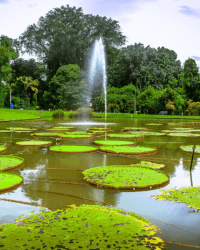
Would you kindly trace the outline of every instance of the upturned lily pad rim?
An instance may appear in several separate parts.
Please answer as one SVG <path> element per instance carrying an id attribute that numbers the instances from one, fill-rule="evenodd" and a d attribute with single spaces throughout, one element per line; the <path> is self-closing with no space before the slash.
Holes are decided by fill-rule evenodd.
<path id="1" fill-rule="evenodd" d="M 154 187 L 161 186 L 170 182 L 170 177 L 162 171 L 153 169 L 148 167 L 144 167 L 133 165 L 113 165 L 109 166 L 104 166 L 93 168 L 87 169 L 82 172 L 82 173 L 85 177 L 84 178 L 85 181 L 91 184 L 106 188 L 119 189 L 146 189 Z M 117 187 L 113 185 L 106 184 L 102 184 L 97 181 L 92 181 L 87 179 L 86 175 L 83 173 L 86 173 L 93 170 L 102 168 L 109 168 L 112 167 L 118 167 L 123 169 L 126 167 L 140 170 L 143 169 L 147 169 L 147 170 L 156 172 L 162 174 L 169 179 L 167 180 L 162 182 L 158 184 L 159 183 L 149 185 L 141 186 L 135 186 L 137 185 L 129 186 L 117 186 Z M 108 170 L 109 172 L 112 170 Z"/>
<path id="2" fill-rule="evenodd" d="M 52 144 L 52 142 L 50 141 L 41 141 L 34 140 L 30 141 L 20 141 L 15 143 L 15 145 L 22 146 L 48 146 Z M 36 144 L 32 144 L 31 142 L 35 142 Z M 37 144 L 38 142 L 40 144 Z"/>
<path id="3" fill-rule="evenodd" d="M 113 144 L 108 144 L 111 145 L 128 145 L 133 146 L 137 143 L 129 141 L 124 141 L 110 140 L 96 140 L 98 141 L 94 141 L 93 143 L 99 146 L 107 145 L 109 145 L 103 142 L 111 142 L 109 143 L 113 142 Z"/>
<path id="4" fill-rule="evenodd" d="M 21 160 L 21 163 L 19 163 L 16 165 L 11 167 L 3 168 L 5 169 L 0 169 L 0 173 L 4 171 L 5 171 L 16 168 L 23 166 L 25 161 L 23 158 L 17 156 L 7 155 L 0 155 L 0 160 L 4 158 L 14 159 Z"/>
<path id="5" fill-rule="evenodd" d="M 186 153 L 193 153 L 193 146 L 195 145 L 183 145 L 185 146 L 181 146 L 179 147 L 181 151 L 185 152 Z M 194 154 L 200 154 L 200 152 L 197 152 L 195 148 Z M 191 150 L 183 149 L 187 147 L 191 147 Z M 200 150 L 200 145 L 196 145 L 196 148 L 197 146 Z"/>
<path id="6" fill-rule="evenodd" d="M 6 175 L 9 176 L 13 177 L 17 177 L 21 179 L 21 181 L 15 184 L 14 184 L 11 186 L 3 188 L 0 187 L 0 193 L 9 189 L 11 189 L 20 185 L 23 184 L 24 180 L 25 179 L 21 176 L 20 176 L 13 174 L 2 172 L 0 174 L 0 181 L 3 175 L 6 176 Z M 1 185 L 1 181 L 0 183 Z"/>
<path id="7" fill-rule="evenodd" d="M 49 151 L 53 153 L 57 153 L 72 154 L 70 153 L 74 154 L 87 153 L 91 153 L 99 151 L 99 149 L 100 148 L 91 146 L 79 145 L 61 145 L 57 146 L 57 145 L 55 146 L 51 146 Z M 85 149 L 86 150 L 78 151 L 74 151 L 54 150 L 57 148 L 61 148 L 59 147 L 66 148 L 71 148 L 84 147 Z M 87 148 L 90 148 L 88 151 Z"/>
<path id="8" fill-rule="evenodd" d="M 7 151 L 7 147 L 5 146 L 0 145 L 0 153 L 2 153 L 6 151 Z"/>
<path id="9" fill-rule="evenodd" d="M 152 154 L 153 154 L 157 152 L 157 148 L 153 147 L 147 147 L 146 148 L 152 149 L 153 150 L 141 152 L 128 152 L 122 151 L 124 152 L 119 152 L 119 153 L 115 151 L 112 147 L 115 147 L 113 146 L 100 146 L 100 151 L 111 153 L 116 154 L 132 155 Z M 145 146 L 135 146 L 134 148 L 144 147 L 145 149 L 145 147 Z M 124 147 L 124 148 L 127 146 L 115 146 L 119 148 L 120 147 Z M 107 147 L 107 149 L 104 148 Z M 131 149 L 131 146 L 130 147 Z"/>

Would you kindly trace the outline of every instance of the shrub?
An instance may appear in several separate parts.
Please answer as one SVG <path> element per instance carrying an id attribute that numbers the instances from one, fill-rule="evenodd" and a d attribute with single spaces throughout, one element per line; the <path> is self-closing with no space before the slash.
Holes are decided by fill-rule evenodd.
<path id="1" fill-rule="evenodd" d="M 120 112 L 120 108 L 118 104 L 112 103 L 111 102 L 108 106 L 108 112 L 114 113 L 112 112 L 116 113 L 115 112 L 119 113 Z"/>
<path id="2" fill-rule="evenodd" d="M 169 111 L 170 115 L 171 113 L 174 114 L 175 109 L 176 109 L 174 105 L 174 102 L 171 102 L 169 99 L 168 101 L 165 107 L 167 107 L 165 108 Z"/>
<path id="3" fill-rule="evenodd" d="M 193 102 L 192 100 L 188 100 L 190 101 L 187 101 L 187 105 L 188 105 L 187 109 L 185 111 L 185 115 L 200 115 L 200 102 Z"/>
<path id="4" fill-rule="evenodd" d="M 90 118 L 91 118 L 92 115 L 93 114 L 91 113 L 95 111 L 91 108 L 90 108 L 83 107 L 78 109 L 74 112 L 71 112 L 69 116 L 71 118 L 76 118 L 74 117 L 83 119 Z"/>
<path id="5" fill-rule="evenodd" d="M 55 112 L 54 110 L 52 117 L 55 118 L 64 118 L 65 116 L 64 111 L 62 110 L 56 110 Z"/>

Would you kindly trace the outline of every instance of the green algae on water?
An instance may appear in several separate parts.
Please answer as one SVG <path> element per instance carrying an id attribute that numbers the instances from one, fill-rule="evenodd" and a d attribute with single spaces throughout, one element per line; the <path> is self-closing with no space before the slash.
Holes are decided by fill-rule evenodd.
<path id="1" fill-rule="evenodd" d="M 155 153 L 157 152 L 157 148 L 153 147 L 136 146 L 102 146 L 101 145 L 100 150 L 103 151 L 110 153 L 125 154 L 131 154 L 135 155 L 144 154 L 150 154 Z"/>
<path id="2" fill-rule="evenodd" d="M 95 152 L 99 150 L 97 147 L 90 146 L 74 145 L 57 145 L 55 146 L 51 146 L 50 148 L 50 152 L 61 153 L 86 153 Z"/>
<path id="3" fill-rule="evenodd" d="M 23 183 L 23 177 L 16 175 L 8 173 L 1 172 L 0 175 L 0 192 L 10 189 L 19 185 Z"/>
<path id="4" fill-rule="evenodd" d="M 182 187 L 179 189 L 159 190 L 163 193 L 161 195 L 151 196 L 154 198 L 158 200 L 165 200 L 170 201 L 183 203 L 187 203 L 189 207 L 194 207 L 192 208 L 200 209 L 200 186 L 198 187 Z"/>
<path id="5" fill-rule="evenodd" d="M 21 146 L 48 146 L 52 144 L 52 142 L 50 141 L 41 141 L 34 140 L 30 141 L 23 141 L 17 142 L 14 144 Z"/>
<path id="6" fill-rule="evenodd" d="M 21 166 L 24 164 L 24 159 L 20 157 L 8 155 L 1 155 L 0 158 L 0 172 L 8 170 L 14 168 Z"/>
<path id="7" fill-rule="evenodd" d="M 96 140 L 98 141 L 94 141 L 94 144 L 102 146 L 100 145 L 135 145 L 135 143 L 130 141 L 124 141 L 110 140 Z"/>
<path id="8" fill-rule="evenodd" d="M 195 145 L 188 145 L 184 146 L 180 146 L 180 148 L 183 152 L 192 153 L 193 151 L 193 146 Z M 196 145 L 196 147 L 194 153 L 199 154 L 200 154 L 200 145 Z"/>
<path id="9" fill-rule="evenodd" d="M 0 145 L 0 153 L 2 153 L 6 151 L 7 149 L 7 147 L 5 146 Z"/>
<path id="10" fill-rule="evenodd" d="M 83 171 L 84 178 L 87 182 L 103 187 L 107 187 L 117 189 L 128 189 L 143 188 L 147 188 L 164 184 L 169 182 L 169 176 L 159 170 L 155 170 L 147 167 L 143 167 L 135 165 L 131 166 L 123 165 L 119 166 L 109 166 L 97 167 L 89 169 Z"/>
<path id="11" fill-rule="evenodd" d="M 2 247 L 1 250 L 14 249 L 20 247 L 24 249 L 43 249 L 45 245 L 47 249 L 54 249 L 61 248 L 70 250 L 75 249 L 112 249 L 138 249 L 136 250 L 153 249 L 160 250 L 165 248 L 165 245 L 162 239 L 153 236 L 161 230 L 146 219 L 133 213 L 126 214 L 125 211 L 113 208 L 94 205 L 82 205 L 78 207 L 73 205 L 67 207 L 68 208 L 45 212 L 44 210 L 38 214 L 34 213 L 29 217 L 20 217 L 15 221 L 23 223 L 22 226 L 10 223 L 5 223 L 0 226 L 0 239 Z"/>

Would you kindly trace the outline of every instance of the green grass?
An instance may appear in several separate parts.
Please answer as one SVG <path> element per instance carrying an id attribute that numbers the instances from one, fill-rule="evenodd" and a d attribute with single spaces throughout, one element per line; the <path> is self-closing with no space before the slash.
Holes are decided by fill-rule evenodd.
<path id="1" fill-rule="evenodd" d="M 84 179 L 89 182 L 103 187 L 107 187 L 119 189 L 147 188 L 160 185 L 161 185 L 169 181 L 169 177 L 164 173 L 158 170 L 151 169 L 151 168 L 134 165 L 132 166 L 120 165 L 118 166 L 106 166 L 93 168 L 83 171 Z"/>
<path id="2" fill-rule="evenodd" d="M 154 225 L 145 219 L 133 213 L 126 214 L 125 211 L 113 208 L 94 205 L 82 205 L 78 207 L 74 205 L 64 209 L 46 212 L 44 209 L 38 214 L 32 212 L 32 215 L 27 218 L 23 216 L 20 217 L 15 221 L 24 223 L 25 225 L 19 227 L 15 224 L 7 223 L 0 225 L 0 239 L 2 247 L 1 250 L 10 249 L 44 249 L 42 248 L 51 249 L 63 248 L 66 249 L 121 249 L 135 249 L 139 250 L 152 249 L 160 250 L 165 248 L 164 241 L 157 237 L 154 237 L 155 233 L 160 232 L 159 228 Z"/>
<path id="3" fill-rule="evenodd" d="M 71 145 L 58 145 L 54 146 L 51 146 L 50 148 L 50 152 L 67 153 L 81 153 L 94 152 L 98 151 L 98 148 L 97 147 L 89 146 Z"/>
<path id="4" fill-rule="evenodd" d="M 0 172 L 3 171 L 13 168 L 21 166 L 24 162 L 24 159 L 16 156 L 5 155 L 1 155 L 0 158 Z"/>
<path id="5" fill-rule="evenodd" d="M 14 143 L 17 145 L 24 146 L 47 146 L 52 144 L 52 142 L 50 141 L 22 141 Z"/>
<path id="6" fill-rule="evenodd" d="M 0 174 L 0 191 L 3 191 L 11 188 L 18 185 L 23 181 L 23 177 L 15 175 L 2 172 Z"/>
<path id="7" fill-rule="evenodd" d="M 147 154 L 156 153 L 157 151 L 158 150 L 154 147 L 135 146 L 101 146 L 100 149 L 102 151 L 113 153 L 122 154 Z"/>
<path id="8" fill-rule="evenodd" d="M 160 200 L 166 200 L 175 202 L 188 203 L 189 205 L 189 207 L 194 207 L 192 208 L 200 209 L 200 187 L 183 187 L 179 189 L 162 190 L 160 191 L 164 194 L 160 195 L 153 196 L 153 198 Z"/>
<path id="9" fill-rule="evenodd" d="M 187 145 L 185 146 L 180 146 L 180 149 L 185 152 L 190 153 L 194 152 L 193 151 L 193 146 L 195 145 Z M 196 145 L 196 147 L 194 153 L 199 154 L 200 154 L 200 145 Z"/>

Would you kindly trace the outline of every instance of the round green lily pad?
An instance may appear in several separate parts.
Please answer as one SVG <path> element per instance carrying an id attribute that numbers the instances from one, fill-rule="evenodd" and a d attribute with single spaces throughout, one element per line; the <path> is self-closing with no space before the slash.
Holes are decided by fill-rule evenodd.
<path id="1" fill-rule="evenodd" d="M 94 135 L 90 134 L 59 134 L 58 136 L 59 138 L 68 139 L 94 139 Z"/>
<path id="2" fill-rule="evenodd" d="M 108 130 L 87 130 L 88 133 L 93 132 L 91 133 L 98 134 L 105 134 L 109 132 Z"/>
<path id="3" fill-rule="evenodd" d="M 2 153 L 6 151 L 7 149 L 7 147 L 5 146 L 0 145 L 0 153 Z"/>
<path id="4" fill-rule="evenodd" d="M 161 190 L 160 191 L 164 194 L 158 195 L 152 197 L 159 200 L 166 200 L 176 202 L 188 203 L 189 205 L 189 207 L 194 207 L 192 208 L 200 209 L 200 198 L 199 200 L 200 194 L 200 187 L 182 187 L 179 189 Z"/>
<path id="5" fill-rule="evenodd" d="M 192 153 L 193 151 L 193 146 L 195 145 L 188 145 L 184 146 L 180 146 L 180 148 L 183 152 Z M 200 145 L 196 145 L 196 147 L 194 153 L 199 154 L 200 154 Z"/>
<path id="6" fill-rule="evenodd" d="M 35 140 L 35 141 L 33 140 L 31 141 L 23 141 L 17 142 L 14 144 L 21 146 L 48 146 L 52 144 L 52 142 L 50 141 L 39 141 Z"/>
<path id="7" fill-rule="evenodd" d="M 107 137 L 110 138 L 120 138 L 127 139 L 125 138 L 130 139 L 142 138 L 145 136 L 139 133 L 136 134 L 107 134 Z"/>
<path id="8" fill-rule="evenodd" d="M 164 125 L 160 123 L 150 123 L 145 125 L 151 125 L 155 126 Z"/>
<path id="9" fill-rule="evenodd" d="M 64 126 L 60 126 L 56 127 L 52 127 L 55 129 L 76 129 L 76 127 L 70 126 L 72 127 L 68 126 L 66 127 Z"/>
<path id="10" fill-rule="evenodd" d="M 50 131 L 54 132 L 52 131 L 56 132 L 69 131 L 71 130 L 68 128 L 49 128 L 51 129 L 46 129 L 46 131 L 52 132 Z"/>
<path id="11" fill-rule="evenodd" d="M 89 130 L 112 130 L 109 128 L 101 128 L 95 127 L 97 128 L 89 128 Z"/>
<path id="12" fill-rule="evenodd" d="M 5 190 L 13 188 L 23 183 L 23 177 L 12 174 L 1 172 L 0 175 L 0 192 L 5 191 Z"/>
<path id="13" fill-rule="evenodd" d="M 200 130 L 194 129 L 186 129 L 188 130 L 184 129 L 186 130 L 182 129 L 178 129 L 174 130 L 164 130 L 160 132 L 167 133 L 187 133 L 196 132 L 200 132 Z"/>
<path id="14" fill-rule="evenodd" d="M 84 153 L 97 152 L 99 149 L 96 147 L 91 146 L 73 145 L 57 145 L 55 146 L 51 146 L 50 148 L 50 152 L 61 153 Z"/>
<path id="15" fill-rule="evenodd" d="M 29 128 L 15 127 L 8 127 L 5 129 L 12 130 L 16 131 L 14 130 L 19 131 L 34 131 L 39 129 L 33 128 Z"/>
<path id="16" fill-rule="evenodd" d="M 125 127 L 121 130 L 125 132 L 128 131 L 145 131 L 148 129 L 146 128 L 141 128 L 129 127 Z"/>
<path id="17" fill-rule="evenodd" d="M 100 149 L 102 151 L 110 153 L 125 154 L 132 154 L 136 155 L 141 154 L 150 154 L 155 153 L 157 152 L 157 148 L 153 147 L 136 146 L 101 146 Z"/>
<path id="18" fill-rule="evenodd" d="M 200 134 L 196 134 L 186 133 L 170 133 L 168 134 L 167 135 L 167 136 L 171 136 L 182 137 L 200 137 Z"/>
<path id="19" fill-rule="evenodd" d="M 158 186 L 169 182 L 169 176 L 162 172 L 158 170 L 154 170 L 150 168 L 145 167 L 131 166 L 123 166 L 107 166 L 92 168 L 83 171 L 84 179 L 88 182 L 102 187 L 106 187 L 118 189 L 125 189 L 146 188 Z"/>
<path id="20" fill-rule="evenodd" d="M 51 133 L 46 132 L 42 133 L 35 133 L 30 135 L 35 136 L 41 137 L 39 136 L 44 137 L 46 137 L 44 136 L 49 137 L 58 137 L 59 133 Z"/>
<path id="21" fill-rule="evenodd" d="M 11 130 L 0 130 L 0 134 L 2 131 L 2 133 L 9 132 L 9 133 L 13 131 Z"/>
<path id="22" fill-rule="evenodd" d="M 82 135 L 88 135 L 95 134 L 93 132 L 81 131 L 71 131 L 69 132 L 65 132 L 65 134 L 69 134 Z"/>
<path id="23" fill-rule="evenodd" d="M 38 214 L 34 213 L 30 217 L 26 218 L 20 217 L 16 220 L 18 224 L 6 223 L 0 226 L 1 231 L 0 236 L 1 245 L 3 245 L 3 249 L 16 249 L 19 245 L 29 249 L 43 249 L 45 244 L 46 249 L 86 249 L 101 250 L 110 249 L 114 250 L 121 249 L 138 249 L 136 250 L 153 249 L 159 250 L 165 248 L 165 245 L 162 239 L 153 236 L 154 234 L 161 231 L 157 227 L 145 219 L 133 213 L 126 214 L 126 212 L 122 210 L 113 208 L 94 205 L 82 205 L 78 207 L 73 204 L 65 209 L 47 212 L 44 210 Z M 10 235 L 12 231 L 12 240 L 10 240 Z"/>
<path id="24" fill-rule="evenodd" d="M 135 145 L 135 143 L 128 141 L 124 141 L 110 140 L 96 140 L 98 141 L 94 141 L 94 144 L 102 146 L 103 145 L 133 145 L 131 146 Z"/>
<path id="25" fill-rule="evenodd" d="M 152 136 L 150 135 L 155 136 L 161 136 L 165 135 L 165 133 L 157 132 L 143 131 L 145 132 L 138 132 L 142 134 L 140 135 L 148 136 Z M 132 132 L 131 134 L 133 134 Z M 136 133 L 135 132 L 135 134 L 136 134 Z"/>
<path id="26" fill-rule="evenodd" d="M 146 167 L 154 169 L 161 169 L 165 167 L 165 165 L 163 164 L 154 163 L 145 161 L 141 161 L 141 162 L 135 165 L 142 167 Z"/>
<path id="27" fill-rule="evenodd" d="M 6 155 L 1 155 L 0 158 L 0 172 L 14 168 L 16 168 L 23 165 L 24 163 L 24 159 L 16 156 Z"/>

